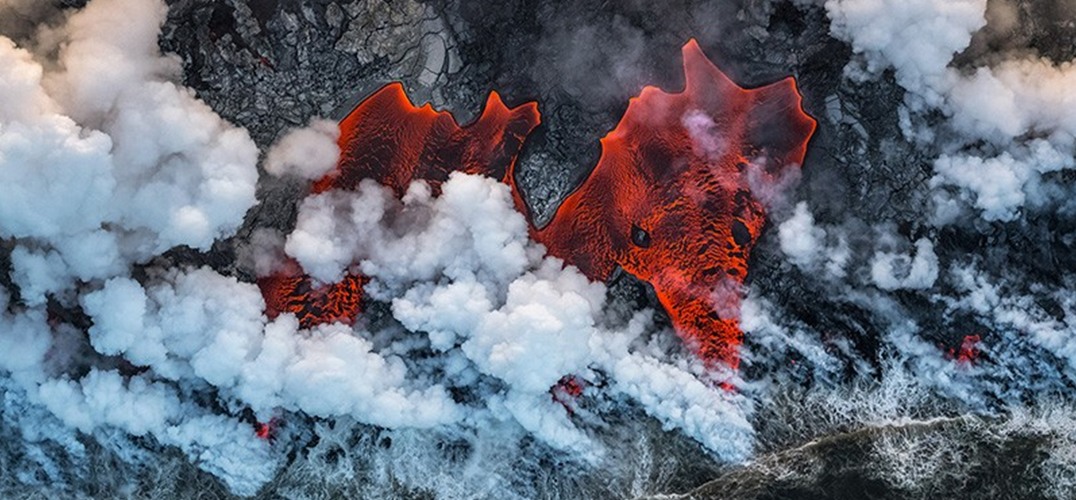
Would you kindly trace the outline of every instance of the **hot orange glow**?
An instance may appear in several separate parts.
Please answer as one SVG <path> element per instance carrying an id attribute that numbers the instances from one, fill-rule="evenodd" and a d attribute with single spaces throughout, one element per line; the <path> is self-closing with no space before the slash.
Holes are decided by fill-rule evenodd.
<path id="1" fill-rule="evenodd" d="M 472 124 L 461 128 L 450 113 L 434 111 L 430 105 L 415 108 L 399 83 L 386 86 L 364 101 L 341 122 L 339 142 L 341 157 L 335 170 L 313 184 L 312 190 L 315 194 L 335 189 L 355 190 L 363 179 L 370 179 L 390 187 L 401 197 L 413 180 L 425 180 L 436 190 L 452 171 L 486 175 L 503 180 L 514 162 L 526 137 L 540 122 L 536 103 L 528 103 L 509 110 L 495 92 L 490 95 L 482 115 Z M 334 321 L 352 324 L 362 310 L 363 286 L 368 279 L 360 275 L 348 274 L 340 283 L 318 286 L 302 273 L 297 263 L 291 261 L 286 271 L 258 280 L 270 319 L 282 313 L 295 313 L 303 329 Z"/>
<path id="2" fill-rule="evenodd" d="M 255 430 L 255 435 L 260 439 L 272 442 L 275 438 L 276 428 L 278 422 L 275 417 L 266 422 L 256 422 L 254 426 Z"/>
<path id="3" fill-rule="evenodd" d="M 680 335 L 704 359 L 736 366 L 742 335 L 738 325 L 739 288 L 746 276 L 748 258 L 765 222 L 765 210 L 755 191 L 801 165 L 816 122 L 805 113 L 792 78 L 756 90 L 742 90 L 708 60 L 694 39 L 683 48 L 686 85 L 683 92 L 671 94 L 649 86 L 633 99 L 617 127 L 601 140 L 602 157 L 585 182 L 563 202 L 549 226 L 535 231 L 536 239 L 546 245 L 550 253 L 574 265 L 594 280 L 605 280 L 618 265 L 635 276 L 651 283 Z"/>
<path id="4" fill-rule="evenodd" d="M 266 303 L 266 314 L 271 320 L 283 313 L 293 313 L 297 318 L 301 328 L 311 328 L 319 324 L 337 322 L 352 324 L 361 311 L 364 285 L 367 279 L 360 275 L 348 274 L 340 282 L 316 287 L 310 277 L 297 272 L 277 274 L 259 279 L 258 284 Z"/>
<path id="5" fill-rule="evenodd" d="M 553 401 L 563 406 L 570 416 L 574 413 L 576 401 L 583 393 L 587 385 L 586 380 L 576 376 L 567 375 L 563 377 L 549 390 Z"/>
<path id="6" fill-rule="evenodd" d="M 383 88 L 359 105 L 340 125 L 341 158 L 335 170 L 314 184 L 313 193 L 319 193 L 331 189 L 354 190 L 362 179 L 371 179 L 390 187 L 401 197 L 413 180 L 425 180 L 436 188 L 454 171 L 486 175 L 502 181 L 513 163 L 525 139 L 541 120 L 535 103 L 531 102 L 512 109 L 507 108 L 496 92 L 491 93 L 482 114 L 473 124 L 461 128 L 450 113 L 434 111 L 430 105 L 415 107 L 409 100 L 400 84 L 394 83 Z"/>

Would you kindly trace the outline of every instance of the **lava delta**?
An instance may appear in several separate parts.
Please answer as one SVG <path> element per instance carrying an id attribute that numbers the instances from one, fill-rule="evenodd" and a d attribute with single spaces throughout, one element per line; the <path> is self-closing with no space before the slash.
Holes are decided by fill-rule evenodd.
<path id="1" fill-rule="evenodd" d="M 651 284 L 682 339 L 705 361 L 736 367 L 742 335 L 736 316 L 749 255 L 765 224 L 765 208 L 760 192 L 769 191 L 801 165 L 816 122 L 806 114 L 792 77 L 758 89 L 743 89 L 726 77 L 691 39 L 683 48 L 685 89 L 673 94 L 648 86 L 632 100 L 618 126 L 601 140 L 602 156 L 585 181 L 566 198 L 545 228 L 531 227 L 532 237 L 546 246 L 549 253 L 578 268 L 592 280 L 606 280 L 617 266 Z M 390 84 L 364 101 L 340 124 L 341 157 L 335 170 L 313 184 L 312 193 L 354 189 L 366 178 L 390 187 L 400 197 L 413 180 L 427 181 L 435 191 L 453 170 L 490 176 L 511 185 L 518 210 L 527 210 L 512 172 L 524 141 L 541 119 L 535 102 L 508 109 L 494 91 L 479 119 L 462 128 L 449 113 L 412 105 L 400 84 Z M 364 277 L 350 274 L 338 283 L 318 286 L 292 261 L 285 272 L 259 280 L 270 316 L 294 312 L 304 328 L 335 320 L 351 324 L 361 311 Z"/>

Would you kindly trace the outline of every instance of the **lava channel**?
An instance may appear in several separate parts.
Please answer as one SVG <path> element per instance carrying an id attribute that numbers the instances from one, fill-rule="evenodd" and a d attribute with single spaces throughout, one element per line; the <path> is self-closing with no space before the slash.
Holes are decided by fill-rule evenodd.
<path id="1" fill-rule="evenodd" d="M 363 179 L 370 179 L 391 188 L 400 198 L 414 180 L 425 180 L 436 193 L 452 171 L 486 175 L 503 181 L 515 161 L 525 139 L 541 120 L 536 103 L 527 103 L 512 109 L 507 108 L 496 92 L 491 93 L 480 117 L 472 124 L 462 128 L 450 113 L 434 111 L 429 104 L 419 107 L 412 105 L 399 82 L 384 87 L 365 100 L 340 123 L 341 134 L 339 140 L 341 155 L 336 168 L 311 186 L 313 194 L 334 190 L 355 190 Z M 301 272 L 298 262 L 287 262 L 285 271 L 258 280 L 270 319 L 282 313 L 294 313 L 303 329 L 330 322 L 353 323 L 362 310 L 363 286 L 368 278 L 349 272 L 341 282 L 320 285 Z"/>
<path id="2" fill-rule="evenodd" d="M 739 302 L 751 250 L 766 222 L 762 197 L 776 189 L 791 171 L 799 169 L 817 123 L 803 111 L 801 98 L 792 77 L 751 91 L 738 86 L 713 65 L 693 39 L 682 50 L 686 85 L 681 93 L 667 93 L 649 86 L 631 101 L 618 126 L 601 140 L 602 156 L 588 178 L 561 204 L 548 226 L 534 231 L 535 238 L 546 246 L 550 253 L 572 264 L 593 280 L 606 280 L 617 266 L 651 284 L 682 339 L 704 360 L 737 367 L 742 334 L 739 328 Z"/>

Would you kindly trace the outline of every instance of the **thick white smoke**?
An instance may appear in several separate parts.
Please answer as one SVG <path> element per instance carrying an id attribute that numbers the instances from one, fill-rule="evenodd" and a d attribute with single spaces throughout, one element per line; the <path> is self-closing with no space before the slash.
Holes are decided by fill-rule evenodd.
<path id="1" fill-rule="evenodd" d="M 1034 50 L 974 48 L 987 53 L 959 60 L 958 55 L 972 47 L 974 35 L 997 41 L 1020 23 L 1018 5 L 1007 0 L 916 0 L 912 1 L 828 0 L 824 5 L 834 36 L 850 43 L 856 55 L 844 72 L 853 79 L 880 78 L 883 71 L 892 68 L 897 83 L 906 90 L 901 120 L 906 135 L 920 150 L 932 155 L 933 174 L 924 187 L 930 191 L 932 204 L 919 217 L 925 225 L 940 228 L 951 224 L 1018 221 L 1031 213 L 1049 211 L 1068 198 L 1068 191 L 1048 176 L 1075 168 L 1074 141 L 1073 61 L 1052 61 L 1039 56 Z M 855 286 L 867 284 L 883 291 L 922 290 L 929 301 L 948 305 L 947 314 L 970 314 L 995 329 L 997 345 L 980 347 L 996 358 L 989 378 L 1034 378 L 1004 364 L 1024 363 L 1039 370 L 1039 364 L 1028 360 L 1041 352 L 1028 349 L 1027 343 L 1069 361 L 1068 287 L 1034 285 L 1030 292 L 993 284 L 1011 281 L 1002 268 L 998 278 L 979 271 L 974 257 L 955 263 L 941 260 L 929 235 L 911 243 L 883 228 L 853 256 L 825 247 L 823 242 L 841 229 L 818 227 L 804 202 L 778 228 L 781 248 L 793 264 L 811 269 L 823 258 L 834 255 L 853 264 L 848 279 L 832 292 L 877 312 L 901 309 L 888 298 Z M 913 322 L 901 320 L 894 323 L 894 348 L 923 362 L 939 350 L 920 339 L 925 332 Z M 1039 307 L 1043 296 L 1061 305 L 1063 320 Z M 987 392 L 997 390 L 990 382 L 978 388 Z M 938 289 L 938 283 L 956 288 L 951 292 Z M 952 393 L 967 392 L 953 385 Z M 933 112 L 943 120 L 926 117 Z"/>
<path id="2" fill-rule="evenodd" d="M 544 249 L 529 239 L 525 218 L 514 210 L 508 186 L 489 178 L 453 173 L 435 198 L 425 183 L 414 183 L 401 201 L 389 189 L 367 180 L 354 192 L 326 192 L 304 200 L 295 230 L 288 238 L 286 249 L 313 277 L 334 282 L 352 265 L 373 280 L 366 288 L 373 298 L 391 303 L 393 316 L 409 331 L 425 333 L 429 347 L 443 357 L 451 378 L 493 377 L 504 384 L 505 391 L 487 396 L 489 411 L 502 413 L 554 447 L 596 453 L 585 434 L 573 425 L 565 408 L 551 399 L 549 390 L 568 374 L 594 384 L 599 372 L 609 377 L 613 388 L 639 401 L 650 414 L 687 432 L 723 457 L 744 457 L 750 450 L 750 426 L 745 419 L 743 399 L 713 388 L 687 367 L 671 364 L 634 343 L 648 329 L 647 315 L 638 316 L 623 329 L 609 329 L 604 323 L 605 286 L 590 282 L 574 268 L 565 268 L 560 260 L 544 256 Z"/>
<path id="3" fill-rule="evenodd" d="M 796 205 L 792 216 L 781 223 L 777 229 L 778 241 L 781 250 L 793 264 L 807 271 L 814 271 L 820 268 L 824 270 L 827 277 L 842 278 L 847 274 L 845 268 L 850 257 L 850 250 L 845 236 L 835 230 L 831 236 L 824 228 L 816 225 L 815 220 L 806 202 L 801 202 Z"/>
<path id="4" fill-rule="evenodd" d="M 159 53 L 157 37 L 168 8 L 158 0 L 92 0 L 84 10 L 60 16 L 28 1 L 1 1 L 0 40 L 0 240 L 10 251 L 12 289 L 0 286 L 0 415 L 31 441 L 53 440 L 80 454 L 78 431 L 106 440 L 117 432 L 176 449 L 239 494 L 252 495 L 278 474 L 287 449 L 257 436 L 252 420 L 319 418 L 317 435 L 331 438 L 336 421 L 381 426 L 403 444 L 370 459 L 381 467 L 392 461 L 419 464 L 396 470 L 414 485 L 432 481 L 409 450 L 436 451 L 424 438 L 437 433 L 465 435 L 482 456 L 508 470 L 516 464 L 490 443 L 535 440 L 572 461 L 603 465 L 605 422 L 595 422 L 590 404 L 625 403 L 697 441 L 721 460 L 743 460 L 757 449 L 759 421 L 783 410 L 785 433 L 805 438 L 826 431 L 902 422 L 936 410 L 937 395 L 980 409 L 989 398 L 1014 399 L 1003 381 L 1049 374 L 1041 352 L 1076 368 L 1071 322 L 1076 298 L 1054 291 L 1061 313 L 1040 307 L 1034 295 L 1010 291 L 1008 282 L 980 273 L 974 262 L 942 263 L 932 237 L 896 238 L 888 228 L 873 228 L 873 242 L 855 247 L 847 228 L 819 223 L 808 204 L 775 203 L 795 176 L 757 197 L 790 215 L 774 227 L 779 248 L 798 269 L 836 284 L 841 299 L 873 312 L 883 331 L 880 360 L 866 360 L 842 331 L 822 338 L 812 325 L 786 324 L 781 305 L 756 295 L 722 317 L 739 317 L 750 344 L 744 364 L 755 367 L 788 359 L 787 373 L 804 373 L 822 388 L 802 401 L 782 401 L 779 376 L 730 381 L 736 390 L 717 389 L 703 366 L 675 348 L 647 310 L 625 319 L 609 314 L 606 286 L 590 282 L 530 240 L 506 185 L 481 177 L 453 174 L 436 197 L 428 186 L 417 182 L 400 201 L 386 188 L 367 182 L 355 192 L 326 192 L 303 200 L 294 232 L 255 231 L 244 249 L 259 277 L 272 273 L 289 257 L 322 284 L 355 270 L 371 278 L 367 295 L 385 305 L 384 315 L 349 326 L 332 323 L 304 331 L 290 314 L 268 320 L 258 287 L 209 268 L 134 268 L 179 245 L 204 250 L 235 232 L 254 203 L 258 151 L 246 132 L 227 123 L 180 84 L 177 58 Z M 972 216 L 1010 222 L 1060 196 L 1043 175 L 1073 168 L 1072 64 L 1016 54 L 971 67 L 953 68 L 953 60 L 987 22 L 986 0 L 830 0 L 826 4 L 834 35 L 851 43 L 864 64 L 846 69 L 851 78 L 872 78 L 888 67 L 907 91 L 906 118 L 939 111 L 946 121 L 936 129 L 905 119 L 909 139 L 937 138 L 931 221 L 938 228 Z M 1003 329 L 1000 343 L 977 346 L 996 363 L 959 362 L 928 339 L 895 296 L 909 294 Z M 272 175 L 316 179 L 334 166 L 338 154 L 336 125 L 319 120 L 286 135 L 267 154 L 263 168 Z M 583 390 L 577 400 L 551 390 L 566 375 Z M 711 135 L 713 124 L 687 115 L 684 123 L 700 135 Z M 848 373 L 877 382 L 847 389 L 837 383 Z M 56 22 L 35 35 L 23 21 L 46 16 Z M 958 297 L 938 293 L 937 283 L 956 284 Z M 470 494 L 463 485 L 441 485 L 450 494 Z M 720 151 L 721 141 L 700 143 L 704 152 Z M 86 318 L 64 317 L 63 311 L 77 308 Z"/>
<path id="5" fill-rule="evenodd" d="M 1058 173 L 1074 169 L 1073 61 L 1048 60 L 1027 47 L 999 50 L 973 45 L 973 37 L 999 41 L 1021 21 L 1016 3 L 1005 0 L 829 0 L 824 3 L 832 35 L 849 43 L 855 54 L 844 75 L 858 83 L 887 77 L 887 70 L 906 92 L 898 119 L 907 140 L 927 158 L 926 176 L 910 189 L 922 189 L 929 201 L 920 213 L 901 213 L 910 222 L 898 235 L 895 227 L 869 227 L 852 220 L 822 224 L 805 201 L 786 213 L 777 212 L 776 242 L 788 263 L 808 274 L 806 289 L 826 294 L 825 307 L 858 307 L 868 319 L 836 322 L 844 330 L 832 331 L 829 321 L 808 325 L 795 318 L 830 316 L 793 311 L 753 287 L 743 305 L 741 321 L 747 343 L 745 363 L 772 372 L 750 382 L 762 414 L 774 412 L 788 434 L 811 436 L 842 430 L 898 425 L 932 415 L 981 414 L 1036 428 L 1041 435 L 1068 436 L 1072 409 L 1057 410 L 1051 395 L 1070 385 L 1076 361 L 1073 337 L 1073 280 L 1065 275 L 1050 283 L 1038 283 L 1006 268 L 992 248 L 951 261 L 952 249 L 943 248 L 938 234 L 955 226 L 982 233 L 984 228 L 1026 227 L 1045 218 L 1065 219 L 1056 209 L 1072 195 Z M 1050 476 L 1058 478 L 1057 498 L 1071 497 L 1071 483 L 1059 471 L 1071 466 L 1071 445 L 1065 436 L 1050 450 Z M 805 406 L 776 398 L 791 385 L 806 378 Z M 904 448 L 889 448 L 877 461 L 916 456 Z M 865 355 L 849 340 L 870 336 L 872 354 Z M 819 418 L 803 418 L 783 411 L 787 407 Z M 922 312 L 941 307 L 941 320 Z M 918 472 L 907 469 L 905 480 L 915 483 Z M 772 366 L 781 358 L 794 367 L 782 369 Z M 953 454 L 955 443 L 936 444 Z M 1008 258 L 1035 258 L 1013 252 Z M 923 470 L 937 474 L 936 463 Z M 807 430 L 796 426 L 832 428 Z M 1046 416 L 1028 416 L 1042 410 Z"/>
<path id="6" fill-rule="evenodd" d="M 0 79 L 0 169 L 6 181 L 0 189 L 0 236 L 17 240 L 16 275 L 31 277 L 47 272 L 49 280 L 22 280 L 26 286 L 24 299 L 33 304 L 42 303 L 44 292 L 58 292 L 74 280 L 102 279 L 124 273 L 130 263 L 141 262 L 179 244 L 207 250 L 214 240 L 236 231 L 246 210 L 255 204 L 257 149 L 245 131 L 228 125 L 189 90 L 172 83 L 179 73 L 178 60 L 159 54 L 156 38 L 167 8 L 160 2 L 107 0 L 94 2 L 50 35 L 56 46 L 37 48 L 45 53 L 58 52 L 57 60 L 40 60 L 10 40 L 0 37 L 0 61 L 5 72 Z"/>
<path id="7" fill-rule="evenodd" d="M 745 398 L 713 387 L 685 357 L 678 362 L 640 340 L 650 329 L 649 313 L 641 313 L 621 329 L 604 325 L 605 288 L 544 254 L 541 247 L 529 240 L 523 216 L 514 211 L 508 186 L 488 178 L 453 173 L 436 198 L 424 183 L 415 183 L 401 202 L 387 188 L 367 181 L 355 192 L 329 192 L 309 198 L 301 207 L 298 225 L 287 247 L 309 269 L 327 268 L 330 279 L 352 265 L 374 280 L 367 288 L 375 298 L 391 303 L 392 315 L 407 331 L 373 332 L 332 323 L 304 332 L 291 314 L 268 322 L 258 287 L 204 269 L 167 271 L 144 286 L 128 278 L 114 278 L 80 300 L 91 319 L 90 343 L 101 354 L 122 356 L 135 365 L 150 368 L 137 394 L 144 395 L 164 382 L 192 388 L 209 383 L 227 401 L 252 409 L 263 422 L 284 410 L 322 417 L 342 417 L 389 428 L 422 428 L 447 424 L 483 427 L 499 420 L 513 423 L 553 447 L 596 461 L 604 453 L 572 419 L 566 402 L 556 402 L 549 391 L 563 376 L 574 375 L 585 384 L 608 383 L 613 391 L 638 402 L 656 418 L 687 433 L 725 459 L 739 460 L 750 454 L 752 432 Z M 50 399 L 75 398 L 63 415 L 74 420 L 88 404 L 79 402 L 67 383 L 50 390 Z M 238 493 L 258 487 L 250 472 L 220 471 Z M 450 387 L 479 389 L 479 401 L 463 405 L 449 395 Z M 114 423 L 105 415 L 101 421 L 130 428 L 139 424 L 141 412 L 123 412 L 124 418 Z M 169 406 L 147 397 L 153 415 L 166 419 Z M 305 246 L 347 249 L 345 256 L 330 252 L 297 252 Z M 434 353 L 420 364 L 407 361 L 426 349 Z M 273 469 L 271 461 L 252 461 L 250 469 Z M 340 245 L 339 235 L 364 236 Z"/>
<path id="8" fill-rule="evenodd" d="M 877 286 L 885 290 L 910 289 L 928 289 L 933 285 L 938 276 L 938 264 L 933 245 L 929 240 L 924 238 L 919 240 L 915 244 L 915 257 L 903 253 L 883 252 L 876 253 L 873 259 L 871 270 L 871 278 Z"/>
<path id="9" fill-rule="evenodd" d="M 339 147 L 337 143 L 340 133 L 338 125 L 330 120 L 312 120 L 308 127 L 290 131 L 279 140 L 268 153 L 263 166 L 268 173 L 276 176 L 293 175 L 304 179 L 313 180 L 321 178 L 335 167 L 340 153 Z"/>
<path id="10" fill-rule="evenodd" d="M 87 433 L 110 427 L 180 448 L 208 470 L 229 478 L 238 491 L 249 492 L 272 476 L 272 468 L 250 467 L 250 463 L 274 463 L 274 454 L 237 419 L 216 414 L 190 401 L 184 390 L 152 373 L 125 374 L 112 363 L 93 363 L 79 376 L 70 370 L 85 370 L 87 352 L 76 329 L 47 319 L 46 296 L 73 305 L 77 290 L 112 278 L 120 289 L 132 266 L 178 245 L 207 250 L 216 239 L 233 234 L 254 202 L 258 150 L 245 131 L 228 124 L 174 80 L 179 76 L 178 59 L 160 54 L 156 40 L 167 9 L 162 1 L 98 0 L 46 31 L 29 47 L 19 47 L 11 39 L 0 37 L 0 188 L 0 238 L 11 243 L 12 280 L 20 288 L 18 304 L 7 290 L 0 290 L 2 364 L 16 384 L 8 389 L 23 392 L 30 402 L 45 407 L 67 425 Z M 116 302 L 112 314 L 129 343 L 148 334 L 135 313 L 138 303 Z M 102 348 L 90 356 L 117 354 L 126 342 L 117 335 L 92 340 Z M 6 2 L 3 7 L 32 17 L 42 10 Z M 152 358 L 154 346 L 148 342 L 138 354 Z M 116 313 L 133 313 L 121 319 Z"/>
<path id="11" fill-rule="evenodd" d="M 425 427 L 458 420 L 458 409 L 439 385 L 417 391 L 406 386 L 406 370 L 398 356 L 377 356 L 368 340 L 353 335 L 350 327 L 339 324 L 323 325 L 310 332 L 298 332 L 298 322 L 289 314 L 269 323 L 264 316 L 264 305 L 258 288 L 203 268 L 187 272 L 171 271 L 148 290 L 129 278 L 113 278 L 101 290 L 83 296 L 84 309 L 94 320 L 89 339 L 96 350 L 104 354 L 121 355 L 134 364 L 151 368 L 155 376 L 182 383 L 205 382 L 228 392 L 228 396 L 241 401 L 267 422 L 277 409 L 300 410 L 315 416 L 355 414 L 376 425 Z"/>

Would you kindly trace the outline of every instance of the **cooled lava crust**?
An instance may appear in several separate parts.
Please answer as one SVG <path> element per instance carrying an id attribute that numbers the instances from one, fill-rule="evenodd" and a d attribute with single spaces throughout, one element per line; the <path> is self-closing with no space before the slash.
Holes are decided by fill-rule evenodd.
<path id="1" fill-rule="evenodd" d="M 685 90 L 674 94 L 647 86 L 631 103 L 617 127 L 601 140 L 602 156 L 587 179 L 563 202 L 546 228 L 532 227 L 532 236 L 556 255 L 594 280 L 606 280 L 617 266 L 651 284 L 679 334 L 704 361 L 736 367 L 742 337 L 736 313 L 750 253 L 765 223 L 764 199 L 792 170 L 800 168 L 816 122 L 806 114 L 792 77 L 751 91 L 737 86 L 708 60 L 694 39 L 683 47 Z M 511 184 L 518 209 L 526 210 L 512 172 L 522 143 L 541 120 L 535 102 L 508 109 L 494 92 L 477 122 L 461 128 L 450 114 L 412 105 L 399 84 L 390 84 L 363 102 L 341 124 L 341 158 L 337 169 L 313 185 L 313 194 L 335 189 L 354 190 L 362 179 L 374 179 L 402 195 L 413 180 L 425 180 L 436 190 L 452 170 L 487 175 Z M 297 271 L 260 280 L 270 317 L 286 312 L 297 314 L 303 327 L 334 321 L 352 323 L 361 310 L 363 276 L 350 275 L 341 283 L 318 287 Z"/>

